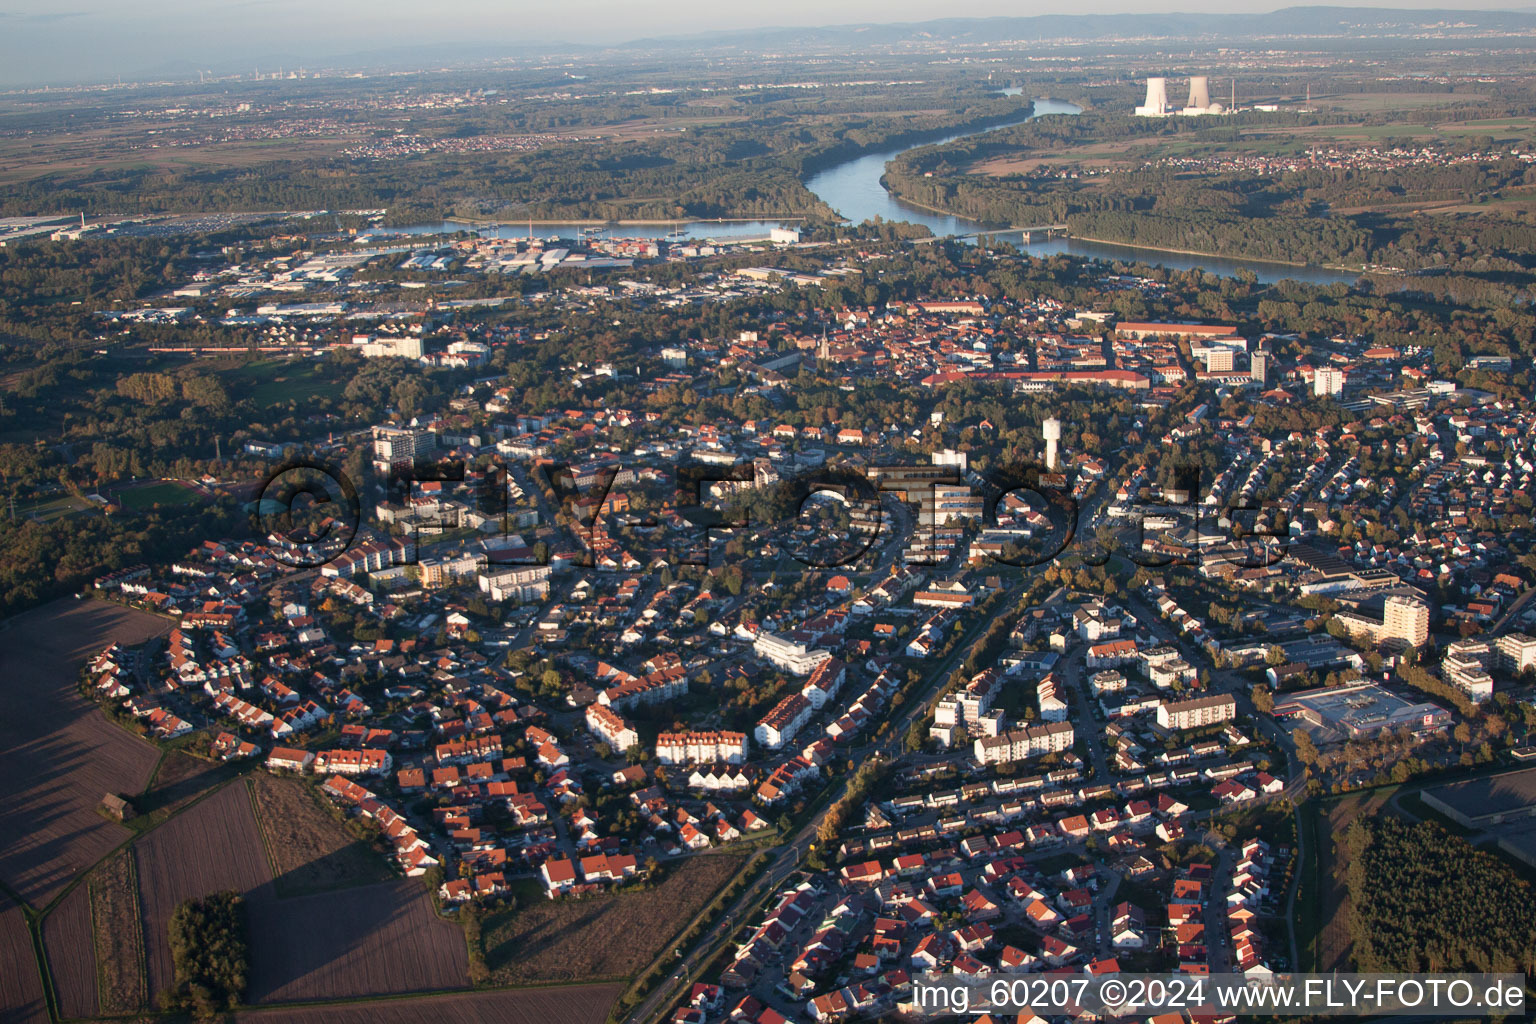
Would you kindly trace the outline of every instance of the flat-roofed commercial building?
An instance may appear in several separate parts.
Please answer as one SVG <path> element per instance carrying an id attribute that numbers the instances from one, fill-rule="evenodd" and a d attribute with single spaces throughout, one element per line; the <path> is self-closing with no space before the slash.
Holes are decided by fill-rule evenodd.
<path id="1" fill-rule="evenodd" d="M 1405 728 L 1416 734 L 1432 733 L 1450 728 L 1452 717 L 1449 711 L 1433 703 L 1409 701 L 1372 682 L 1365 681 L 1294 693 L 1275 703 L 1274 715 L 1278 719 L 1296 719 L 1308 725 L 1334 734 L 1323 739 L 1340 738 L 1375 737 L 1383 731 Z"/>
<path id="2" fill-rule="evenodd" d="M 1423 790 L 1421 795 L 1426 803 L 1465 827 L 1481 830 L 1511 821 L 1536 817 L 1536 767 L 1454 782 Z"/>

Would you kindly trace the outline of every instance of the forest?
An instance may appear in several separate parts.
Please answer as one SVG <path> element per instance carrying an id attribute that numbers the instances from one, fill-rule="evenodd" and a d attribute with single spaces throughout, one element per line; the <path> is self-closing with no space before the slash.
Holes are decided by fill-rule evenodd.
<path id="1" fill-rule="evenodd" d="M 249 977 L 248 923 L 244 898 L 238 892 L 227 891 L 184 901 L 174 910 L 169 923 L 169 940 L 174 966 L 174 981 L 171 989 L 160 996 L 163 1008 L 188 1011 L 201 1020 L 216 1017 L 220 1012 L 237 1006 L 243 1001 Z"/>
<path id="2" fill-rule="evenodd" d="M 1339 841 L 1339 858 L 1345 863 L 1351 915 L 1349 925 L 1358 972 L 1531 972 L 1536 969 L 1536 921 L 1530 885 L 1507 863 L 1430 822 L 1407 823 L 1390 815 L 1354 821 Z"/>

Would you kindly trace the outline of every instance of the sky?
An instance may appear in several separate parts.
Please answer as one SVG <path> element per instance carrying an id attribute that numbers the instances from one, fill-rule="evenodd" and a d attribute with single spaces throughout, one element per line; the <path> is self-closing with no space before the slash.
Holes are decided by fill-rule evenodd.
<path id="1" fill-rule="evenodd" d="M 268 70 L 351 55 L 430 47 L 436 59 L 449 59 L 454 47 L 469 45 L 565 42 L 609 44 L 643 37 L 757 27 L 922 21 L 940 17 L 1021 16 L 1046 13 L 1107 14 L 1146 8 L 1133 0 L 1064 0 L 1035 4 L 1006 0 L 780 0 L 770 4 L 721 3 L 715 0 L 585 0 L 564 3 L 523 0 L 198 0 L 0 0 L 0 83 L 7 85 L 75 81 L 110 81 L 120 74 L 131 80 L 207 70 L 229 74 L 268 62 Z M 1232 12 L 1272 10 L 1297 0 L 1176 0 L 1163 10 Z M 1396 0 L 1378 6 L 1489 9 L 1503 5 L 1476 0 Z"/>

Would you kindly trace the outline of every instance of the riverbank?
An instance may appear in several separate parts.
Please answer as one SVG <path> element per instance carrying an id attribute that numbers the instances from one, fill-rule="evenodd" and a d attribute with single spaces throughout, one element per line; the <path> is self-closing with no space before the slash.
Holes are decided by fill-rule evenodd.
<path id="1" fill-rule="evenodd" d="M 654 227 L 720 224 L 749 224 L 768 221 L 783 223 L 803 223 L 813 218 L 805 215 L 789 215 L 765 214 L 760 216 L 720 218 L 619 219 L 615 220 L 583 219 L 496 219 L 474 220 L 456 217 L 444 217 L 444 224 L 462 225 L 467 230 L 494 227 L 515 227 L 519 226 L 548 227 L 552 226 L 609 227 Z"/>
<path id="2" fill-rule="evenodd" d="M 1263 257 L 1254 257 L 1148 245 L 1120 240 L 1104 239 L 1073 234 L 1069 232 L 1066 237 L 1079 241 L 1166 253 L 1231 261 L 1241 263 L 1252 263 L 1329 270 L 1341 273 L 1365 274 L 1364 269 L 1334 264 L 1314 264 Z"/>

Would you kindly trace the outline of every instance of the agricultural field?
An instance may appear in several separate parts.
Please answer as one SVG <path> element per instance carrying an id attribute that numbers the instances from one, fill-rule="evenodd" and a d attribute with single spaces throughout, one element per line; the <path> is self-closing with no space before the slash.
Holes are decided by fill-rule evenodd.
<path id="1" fill-rule="evenodd" d="M 82 661 L 114 642 L 136 643 L 167 630 L 168 622 L 152 615 L 101 602 L 63 599 L 0 623 L 0 697 L 8 711 L 0 720 L 0 833 L 8 837 L 0 857 L 0 878 L 35 908 L 48 904 L 68 882 L 129 836 L 129 830 L 97 813 L 96 806 L 106 792 L 135 794 L 144 788 L 159 755 L 153 746 L 116 726 L 76 691 L 76 677 Z"/>
<path id="2" fill-rule="evenodd" d="M 381 853 L 350 833 L 334 811 L 322 806 L 305 782 L 257 772 L 246 780 L 271 866 L 276 897 L 283 899 L 357 885 L 386 881 L 395 876 Z"/>
<path id="3" fill-rule="evenodd" d="M 5 893 L 0 892 L 0 1008 L 4 1008 L 4 1020 L 9 1024 L 47 1024 L 50 1020 L 32 943 L 22 908 L 11 900 Z"/>
<path id="4" fill-rule="evenodd" d="M 198 758 L 178 750 L 170 750 L 162 758 L 146 791 L 134 801 L 141 816 L 152 820 L 165 817 L 190 800 L 202 794 L 232 773 L 228 766 Z"/>
<path id="5" fill-rule="evenodd" d="M 132 1013 L 146 1008 L 149 1001 L 145 971 L 145 953 L 132 851 L 125 851 L 103 864 L 89 879 L 91 908 L 99 976 L 98 991 L 102 1013 Z"/>
<path id="6" fill-rule="evenodd" d="M 173 972 L 167 931 L 171 913 L 180 902 L 230 888 L 249 896 L 270 881 L 270 873 L 250 804 L 243 787 L 234 782 L 196 804 L 146 835 L 134 846 L 150 993 L 158 993 L 171 985 Z"/>
<path id="7" fill-rule="evenodd" d="M 1431 109 L 1488 101 L 1488 96 L 1466 93 L 1361 93 L 1343 93 L 1313 98 L 1313 107 L 1355 113 L 1375 113 Z"/>
<path id="8" fill-rule="evenodd" d="M 601 1024 L 624 987 L 620 983 L 472 992 L 348 1004 L 331 1004 L 304 1007 L 242 1011 L 233 1016 L 236 1024 L 416 1024 L 424 1019 L 440 1024 Z"/>
<path id="9" fill-rule="evenodd" d="M 645 968 L 678 932 L 737 874 L 746 859 L 743 855 L 711 854 L 685 858 L 656 888 L 591 898 L 548 901 L 539 897 L 535 903 L 489 916 L 483 928 L 487 964 L 494 984 L 507 985 L 631 977 Z"/>
<path id="10" fill-rule="evenodd" d="M 409 880 L 398 881 L 287 900 L 273 899 L 270 885 L 249 902 L 252 968 L 248 998 L 251 1003 L 340 999 L 359 996 L 431 991 L 467 987 L 467 951 L 462 928 L 438 917 L 422 884 Z"/>
<path id="11" fill-rule="evenodd" d="M 85 884 L 74 887 L 54 908 L 43 922 L 43 938 L 54 989 L 62 1017 L 92 1017 L 98 1013 L 97 975 L 90 894 Z"/>

